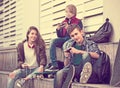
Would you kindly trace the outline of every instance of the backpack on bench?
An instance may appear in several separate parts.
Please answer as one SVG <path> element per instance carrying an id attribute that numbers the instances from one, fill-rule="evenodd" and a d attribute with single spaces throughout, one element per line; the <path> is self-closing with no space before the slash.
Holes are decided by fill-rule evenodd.
<path id="1" fill-rule="evenodd" d="M 92 40 L 97 43 L 102 43 L 109 42 L 109 40 L 113 30 L 113 28 L 110 22 L 109 23 L 109 19 L 107 18 L 105 23 L 94 33 L 94 35 L 88 37 L 88 40 Z"/>

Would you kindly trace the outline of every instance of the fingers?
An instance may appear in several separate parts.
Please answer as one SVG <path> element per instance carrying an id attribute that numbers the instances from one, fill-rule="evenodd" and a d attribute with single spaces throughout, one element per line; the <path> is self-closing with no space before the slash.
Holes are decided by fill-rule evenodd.
<path id="1" fill-rule="evenodd" d="M 68 23 L 66 22 L 62 22 L 64 23 L 58 23 L 57 29 L 59 30 L 61 28 L 66 27 L 64 28 L 68 27 Z"/>
<path id="2" fill-rule="evenodd" d="M 30 67 L 26 64 L 22 64 L 22 68 L 27 68 Z"/>

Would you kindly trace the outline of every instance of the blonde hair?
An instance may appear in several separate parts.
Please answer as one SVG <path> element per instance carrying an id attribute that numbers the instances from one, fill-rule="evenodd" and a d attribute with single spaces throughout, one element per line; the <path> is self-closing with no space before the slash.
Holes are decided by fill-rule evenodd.
<path id="1" fill-rule="evenodd" d="M 75 5 L 71 4 L 67 5 L 66 8 L 68 8 L 71 14 L 72 13 L 76 16 L 77 13 L 77 9 Z"/>

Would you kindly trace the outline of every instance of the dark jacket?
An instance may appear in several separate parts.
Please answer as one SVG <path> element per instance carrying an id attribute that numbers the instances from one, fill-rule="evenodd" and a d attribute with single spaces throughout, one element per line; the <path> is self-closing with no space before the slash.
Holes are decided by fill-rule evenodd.
<path id="1" fill-rule="evenodd" d="M 43 65 L 44 67 L 47 63 L 47 61 L 46 54 L 45 47 L 40 48 L 38 45 L 37 48 L 39 52 L 39 54 L 37 54 L 37 59 L 36 57 L 38 65 L 38 66 Z M 22 68 L 21 65 L 22 64 L 25 62 L 24 47 L 24 43 L 26 41 L 23 41 L 23 42 L 18 44 L 17 50 L 18 58 L 18 68 Z"/>
<path id="2" fill-rule="evenodd" d="M 67 22 L 69 24 L 78 24 L 82 30 L 83 26 L 83 25 L 80 19 L 79 19 L 74 16 L 73 17 L 69 19 L 68 18 L 64 18 L 66 19 L 61 23 Z M 56 29 L 57 36 L 60 37 L 69 37 L 69 34 L 67 32 L 67 28 L 66 30 L 63 26 L 63 28 L 61 28 L 58 30 Z"/>

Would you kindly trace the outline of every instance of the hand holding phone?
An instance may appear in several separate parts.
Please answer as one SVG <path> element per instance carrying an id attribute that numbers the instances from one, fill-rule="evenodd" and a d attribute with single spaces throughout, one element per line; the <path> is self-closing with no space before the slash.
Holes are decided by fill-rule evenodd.
<path id="1" fill-rule="evenodd" d="M 65 26 L 65 29 L 67 24 L 68 26 L 67 22 L 61 22 L 63 23 L 58 23 L 57 30 L 61 29 L 59 28 L 64 28 Z"/>
<path id="2" fill-rule="evenodd" d="M 59 24 L 60 26 L 61 27 L 65 27 L 65 22 Z"/>

